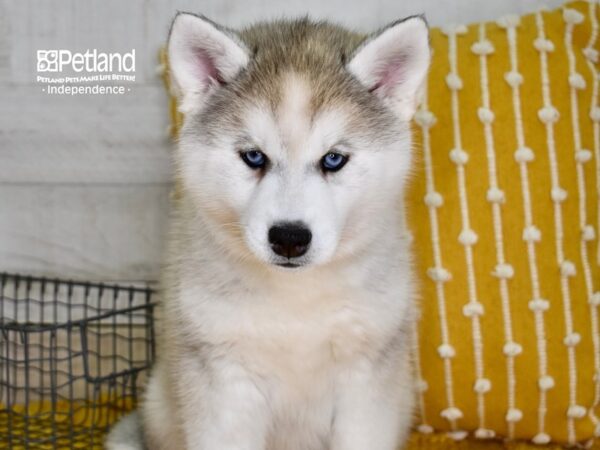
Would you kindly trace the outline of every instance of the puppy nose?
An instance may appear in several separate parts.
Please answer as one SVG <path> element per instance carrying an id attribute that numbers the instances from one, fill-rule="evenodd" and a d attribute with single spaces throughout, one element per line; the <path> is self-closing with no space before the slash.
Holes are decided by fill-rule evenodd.
<path id="1" fill-rule="evenodd" d="M 310 245 L 312 234 L 310 230 L 301 222 L 282 222 L 271 227 L 268 232 L 268 239 L 272 249 L 277 254 L 289 258 L 299 257 L 306 253 Z"/>

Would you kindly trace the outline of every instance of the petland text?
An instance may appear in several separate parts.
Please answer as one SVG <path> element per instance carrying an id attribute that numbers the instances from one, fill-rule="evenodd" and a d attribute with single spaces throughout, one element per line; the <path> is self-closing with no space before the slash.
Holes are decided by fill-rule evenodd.
<path id="1" fill-rule="evenodd" d="M 98 52 L 97 49 L 89 49 L 84 52 L 74 52 L 64 49 L 55 49 L 51 50 L 37 50 L 37 72 L 61 72 L 69 68 L 75 72 L 99 73 L 114 72 L 135 72 L 135 48 L 131 52 L 123 53 L 112 53 Z"/>

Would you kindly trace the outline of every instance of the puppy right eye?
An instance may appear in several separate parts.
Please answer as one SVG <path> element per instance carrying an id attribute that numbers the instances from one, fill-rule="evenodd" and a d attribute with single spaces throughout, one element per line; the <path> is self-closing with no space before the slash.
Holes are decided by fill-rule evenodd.
<path id="1" fill-rule="evenodd" d="M 262 169 L 267 165 L 268 159 L 266 155 L 259 150 L 253 149 L 246 151 L 240 152 L 240 155 L 243 161 L 251 168 L 255 170 Z"/>
<path id="2" fill-rule="evenodd" d="M 349 157 L 336 151 L 332 151 L 323 156 L 320 162 L 321 167 L 324 172 L 336 172 L 340 170 L 346 164 Z"/>

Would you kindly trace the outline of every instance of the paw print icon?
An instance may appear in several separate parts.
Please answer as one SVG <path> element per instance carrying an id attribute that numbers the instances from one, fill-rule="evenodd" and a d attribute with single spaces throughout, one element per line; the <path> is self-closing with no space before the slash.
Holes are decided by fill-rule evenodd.
<path id="1" fill-rule="evenodd" d="M 58 50 L 37 50 L 37 72 L 54 72 L 58 71 Z"/>

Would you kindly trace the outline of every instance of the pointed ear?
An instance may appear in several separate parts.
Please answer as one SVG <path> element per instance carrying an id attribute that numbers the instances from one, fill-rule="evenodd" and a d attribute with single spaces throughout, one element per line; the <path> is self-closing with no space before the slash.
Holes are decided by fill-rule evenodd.
<path id="1" fill-rule="evenodd" d="M 175 18 L 172 24 L 168 44 L 168 57 L 170 69 L 171 80 L 180 101 L 180 110 L 185 113 L 199 108 L 210 94 L 221 85 L 231 81 L 249 62 L 249 53 L 233 32 L 223 29 L 204 17 L 186 13 L 179 13 Z"/>
<path id="2" fill-rule="evenodd" d="M 348 65 L 348 70 L 364 85 L 372 92 L 380 97 L 393 108 L 402 120 L 410 120 L 415 112 L 419 98 L 420 91 L 425 81 L 430 61 L 429 35 L 427 24 L 423 17 L 415 16 L 391 24 L 364 42 L 357 50 Z"/>

